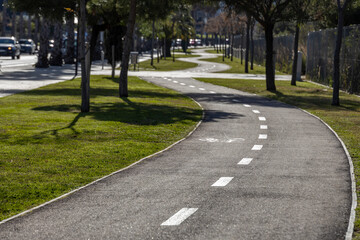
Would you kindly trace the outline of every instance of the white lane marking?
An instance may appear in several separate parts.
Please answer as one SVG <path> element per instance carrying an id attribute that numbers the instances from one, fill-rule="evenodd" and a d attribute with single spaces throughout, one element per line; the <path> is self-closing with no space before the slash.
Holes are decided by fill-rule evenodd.
<path id="1" fill-rule="evenodd" d="M 206 90 L 203 88 L 199 88 L 199 90 L 204 91 Z"/>
<path id="2" fill-rule="evenodd" d="M 242 106 L 249 108 L 251 107 L 251 105 L 245 104 Z"/>
<path id="3" fill-rule="evenodd" d="M 174 226 L 179 225 L 185 220 L 198 210 L 198 208 L 183 208 L 167 220 L 160 225 L 162 226 Z"/>
<path id="4" fill-rule="evenodd" d="M 201 141 L 213 143 L 218 142 L 225 143 L 242 142 L 246 140 L 243 138 L 228 138 L 224 139 L 210 138 L 201 138 L 203 139 L 198 139 Z"/>
<path id="5" fill-rule="evenodd" d="M 187 84 L 183 83 L 181 83 L 179 84 L 185 86 Z"/>
<path id="6" fill-rule="evenodd" d="M 167 80 L 168 78 L 167 77 L 163 77 L 163 79 Z"/>
<path id="7" fill-rule="evenodd" d="M 246 165 L 250 164 L 250 162 L 254 159 L 252 158 L 244 158 L 237 164 L 240 165 Z"/>
<path id="8" fill-rule="evenodd" d="M 264 130 L 268 129 L 268 126 L 266 125 L 260 125 L 260 129 Z"/>
<path id="9" fill-rule="evenodd" d="M 267 134 L 259 134 L 259 139 L 267 139 L 268 135 L 267 137 Z"/>
<path id="10" fill-rule="evenodd" d="M 222 177 L 211 186 L 216 187 L 223 187 L 227 185 L 233 178 L 234 177 Z"/>
<path id="11" fill-rule="evenodd" d="M 172 81 L 172 79 L 168 79 L 168 81 Z"/>
<path id="12" fill-rule="evenodd" d="M 257 151 L 262 149 L 263 145 L 254 145 L 252 149 L 250 150 L 254 150 Z"/>
<path id="13" fill-rule="evenodd" d="M 192 85 L 188 85 L 190 86 L 189 87 L 194 88 L 196 87 Z"/>
<path id="14" fill-rule="evenodd" d="M 232 99 L 233 102 L 240 102 L 240 101 L 236 99 Z"/>
<path id="15" fill-rule="evenodd" d="M 210 93 L 215 94 L 217 92 L 211 91 L 210 92 Z"/>
<path id="16" fill-rule="evenodd" d="M 174 80 L 173 83 L 177 83 L 179 82 Z"/>
<path id="17" fill-rule="evenodd" d="M 266 121 L 266 118 L 264 117 L 259 117 L 259 120 L 262 121 Z"/>
<path id="18" fill-rule="evenodd" d="M 261 112 L 258 110 L 253 110 L 252 109 L 253 113 L 258 114 Z"/>

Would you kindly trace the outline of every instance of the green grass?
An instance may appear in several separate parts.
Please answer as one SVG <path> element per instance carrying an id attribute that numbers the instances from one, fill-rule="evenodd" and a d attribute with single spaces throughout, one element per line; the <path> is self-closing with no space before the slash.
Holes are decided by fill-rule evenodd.
<path id="1" fill-rule="evenodd" d="M 10 96 L 0 99 L 0 220 L 4 219 L 77 188 L 119 169 L 123 168 L 140 159 L 164 148 L 187 135 L 202 117 L 202 111 L 197 104 L 190 99 L 173 91 L 158 87 L 134 77 L 129 77 L 129 98 L 118 98 L 118 83 L 110 78 L 102 76 L 91 76 L 91 111 L 87 113 L 80 113 L 81 93 L 79 79 L 73 80 Z"/>
<path id="2" fill-rule="evenodd" d="M 218 56 L 217 58 L 203 59 L 202 60 L 219 63 L 224 63 L 230 66 L 231 68 L 227 70 L 219 72 L 222 73 L 234 73 L 245 74 L 245 60 L 243 60 L 243 64 L 241 64 L 241 59 L 234 57 L 232 62 L 230 58 L 225 57 L 223 62 L 222 57 L 223 56 Z M 250 68 L 250 62 L 249 65 L 249 74 L 265 74 L 267 69 L 263 66 L 254 63 L 254 68 L 252 71 Z M 210 53 L 214 53 L 217 54 L 217 50 L 206 50 L 206 52 Z M 276 70 L 276 74 L 281 75 L 286 74 Z M 223 53 L 219 51 L 219 55 Z"/>
<path id="3" fill-rule="evenodd" d="M 177 60 L 175 56 L 175 62 L 173 62 L 172 56 L 171 58 L 167 58 L 166 60 L 162 59 L 161 59 L 159 63 L 157 63 L 157 59 L 155 57 L 153 62 L 153 66 L 151 66 L 151 60 L 144 61 L 139 64 L 139 70 L 142 71 L 168 71 L 183 70 L 185 69 L 197 67 L 197 64 L 193 63 L 186 62 L 178 60 Z M 133 69 L 132 65 L 129 69 L 131 70 Z M 188 57 L 189 55 L 184 55 L 184 57 Z M 191 55 L 190 55 L 191 57 L 195 57 Z"/>
<path id="4" fill-rule="evenodd" d="M 273 92 L 266 91 L 265 81 L 253 80 L 225 79 L 197 79 L 202 81 L 239 90 L 257 94 L 269 98 L 281 101 L 298 107 L 308 111 L 322 119 L 333 128 L 344 142 L 352 158 L 356 179 L 358 203 L 356 211 L 355 234 L 355 239 L 360 239 L 360 152 L 360 97 L 341 92 L 340 96 L 341 106 L 331 106 L 332 93 L 331 89 L 308 82 L 298 82 L 296 86 L 291 86 L 289 81 L 276 81 L 277 91 Z"/>

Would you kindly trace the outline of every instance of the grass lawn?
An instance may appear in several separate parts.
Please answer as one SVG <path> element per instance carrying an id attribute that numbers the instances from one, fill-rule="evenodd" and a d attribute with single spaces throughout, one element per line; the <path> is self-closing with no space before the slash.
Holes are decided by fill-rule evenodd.
<path id="1" fill-rule="evenodd" d="M 332 93 L 331 89 L 308 82 L 297 82 L 297 86 L 291 86 L 289 81 L 276 81 L 277 91 L 273 92 L 266 91 L 265 81 L 257 80 L 222 79 L 207 79 L 201 78 L 196 80 L 198 80 L 239 90 L 257 94 L 266 97 L 284 102 L 298 107 L 308 111 L 322 119 L 333 128 L 344 142 L 353 160 L 356 178 L 358 202 L 357 213 L 355 227 L 355 239 L 360 239 L 360 163 L 360 97 L 344 93 L 340 93 L 340 98 L 341 106 L 331 106 Z"/>
<path id="2" fill-rule="evenodd" d="M 197 64 L 193 63 L 186 62 L 178 60 L 176 58 L 178 58 L 181 56 L 175 56 L 175 57 L 175 61 L 174 63 L 172 57 L 165 60 L 161 59 L 159 63 L 157 63 L 157 59 L 155 57 L 153 62 L 153 66 L 151 66 L 151 60 L 143 61 L 145 62 L 140 62 L 139 67 L 140 65 L 139 70 L 142 71 L 168 71 L 183 70 L 185 69 L 197 67 Z M 194 55 L 185 55 L 185 53 L 182 57 L 194 57 Z M 129 66 L 129 70 L 133 70 L 133 66 Z"/>
<path id="3" fill-rule="evenodd" d="M 202 117 L 202 111 L 197 104 L 190 99 L 173 91 L 156 86 L 134 77 L 129 77 L 129 98 L 118 98 L 118 81 L 104 76 L 91 76 L 91 113 L 80 113 L 81 93 L 79 79 L 51 85 L 27 92 L 17 94 L 0 99 L 0 215 L 0 220 L 4 219 L 70 191 L 126 166 L 144 157 L 163 149 L 188 134 Z"/>
<path id="4" fill-rule="evenodd" d="M 222 73 L 234 73 L 245 74 L 245 60 L 243 60 L 243 64 L 241 64 L 241 59 L 234 57 L 232 62 L 230 58 L 224 58 L 224 62 L 222 59 L 222 56 L 218 56 L 217 58 L 201 59 L 206 61 L 220 63 L 224 63 L 230 66 L 231 68 L 227 70 L 219 72 Z M 265 67 L 254 63 L 254 68 L 252 71 L 250 68 L 250 62 L 249 65 L 249 74 L 265 74 L 266 69 L 265 68 Z M 216 55 L 217 51 L 215 50 L 206 50 L 206 52 L 211 53 L 215 53 Z M 279 72 L 281 71 L 276 71 L 276 74 L 281 75 L 285 74 L 281 72 Z M 223 54 L 220 52 L 219 50 L 219 54 Z"/>

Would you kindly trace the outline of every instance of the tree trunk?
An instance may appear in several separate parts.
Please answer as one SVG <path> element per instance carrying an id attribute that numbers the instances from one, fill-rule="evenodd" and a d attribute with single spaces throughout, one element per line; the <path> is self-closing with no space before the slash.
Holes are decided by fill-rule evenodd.
<path id="1" fill-rule="evenodd" d="M 251 19 L 252 23 L 251 24 L 251 29 L 250 34 L 251 32 L 250 36 L 251 40 L 251 65 L 250 69 L 253 70 L 254 68 L 254 41 L 253 37 L 254 27 L 255 23 L 254 23 L 253 19 Z"/>
<path id="2" fill-rule="evenodd" d="M 232 32 L 231 37 L 231 61 L 233 61 L 233 57 L 234 53 L 233 49 L 234 41 L 234 35 Z"/>
<path id="3" fill-rule="evenodd" d="M 19 23 L 19 39 L 23 38 L 25 37 L 24 30 L 24 23 L 23 14 L 24 16 L 23 12 L 21 12 L 19 18 L 20 16 Z"/>
<path id="4" fill-rule="evenodd" d="M 129 58 L 134 28 L 136 16 L 136 0 L 131 0 L 130 5 L 130 10 L 128 22 L 127 26 L 127 30 L 125 38 L 124 51 L 122 59 L 122 66 L 120 76 L 120 80 L 119 87 L 120 97 L 128 97 L 128 76 Z"/>
<path id="5" fill-rule="evenodd" d="M 171 44 L 172 46 L 171 42 L 172 43 L 171 39 L 166 39 L 165 42 L 165 56 L 170 58 L 172 56 L 171 53 Z"/>
<path id="6" fill-rule="evenodd" d="M 75 27 L 74 22 L 74 14 L 70 13 L 68 13 L 66 19 L 66 29 L 68 37 L 67 38 L 66 54 L 64 60 L 65 60 L 65 64 L 73 64 L 76 62 L 74 61 L 75 55 L 75 46 L 74 41 L 75 43 L 74 32 Z"/>
<path id="7" fill-rule="evenodd" d="M 240 51 L 241 65 L 243 64 L 243 32 L 242 30 L 240 41 Z"/>
<path id="8" fill-rule="evenodd" d="M 273 55 L 274 54 L 273 49 L 273 31 L 274 25 L 272 24 L 268 24 L 264 26 L 265 30 L 266 48 L 266 87 L 268 91 L 276 91 L 275 80 L 274 62 Z"/>
<path id="9" fill-rule="evenodd" d="M 89 81 L 91 76 L 87 76 L 86 66 L 85 61 L 85 45 L 86 17 L 86 0 L 80 0 L 80 4 L 79 25 L 79 32 L 78 36 L 79 40 L 79 54 L 81 66 L 81 95 L 82 99 L 81 106 L 81 112 L 89 112 L 90 110 L 90 85 Z"/>
<path id="10" fill-rule="evenodd" d="M 12 36 L 16 36 L 16 11 L 14 10 L 12 10 L 12 23 L 11 34 Z"/>
<path id="11" fill-rule="evenodd" d="M 153 66 L 153 60 L 154 56 L 153 58 L 154 52 L 154 42 L 155 26 L 155 20 L 153 20 L 152 25 L 152 34 L 151 49 L 151 66 Z"/>
<path id="12" fill-rule="evenodd" d="M 38 44 L 39 40 L 37 39 L 39 39 L 38 34 L 39 36 L 39 23 L 40 21 L 38 16 L 36 16 L 35 19 L 35 25 L 34 38 L 34 42 L 36 46 L 36 50 L 38 50 Z"/>
<path id="13" fill-rule="evenodd" d="M 294 45 L 293 54 L 294 56 L 292 70 L 292 76 L 291 85 L 296 86 L 297 69 L 298 51 L 299 33 L 299 23 L 296 23 L 296 31 L 294 41 Z"/>
<path id="14" fill-rule="evenodd" d="M 164 44 L 163 47 L 163 54 L 164 60 L 166 60 L 167 54 L 166 37 L 165 36 L 163 43 Z"/>
<path id="15" fill-rule="evenodd" d="M 2 36 L 6 36 L 6 32 L 7 18 L 7 2 L 8 1 L 4 0 L 3 4 L 2 19 L 3 20 L 2 23 Z"/>
<path id="16" fill-rule="evenodd" d="M 27 16 L 29 16 L 28 20 L 27 24 L 28 22 L 27 31 L 27 35 L 29 39 L 32 39 L 32 28 L 31 30 L 32 24 L 32 18 L 30 14 Z"/>
<path id="17" fill-rule="evenodd" d="M 341 6 L 341 4 L 340 0 L 337 0 L 338 8 L 338 18 L 337 35 L 336 44 L 334 54 L 334 63 L 333 84 L 333 92 L 332 105 L 339 106 L 340 104 L 339 94 L 340 86 L 340 54 L 342 42 L 343 29 L 344 19 L 344 12 L 348 1 L 346 0 L 343 6 Z"/>
<path id="18" fill-rule="evenodd" d="M 38 61 L 35 66 L 37 68 L 48 68 L 49 66 L 48 55 L 49 35 L 49 21 L 48 19 L 44 19 L 41 21 L 40 32 L 40 49 L 38 53 Z"/>
<path id="19" fill-rule="evenodd" d="M 250 42 L 250 16 L 248 15 L 247 14 L 246 31 L 246 44 L 245 61 L 245 73 L 249 73 L 249 58 Z"/>
<path id="20" fill-rule="evenodd" d="M 63 64 L 61 48 L 62 48 L 62 34 L 63 36 L 62 29 L 62 21 L 56 20 L 54 23 L 54 45 L 53 49 L 51 53 L 49 64 L 52 66 L 62 66 Z"/>

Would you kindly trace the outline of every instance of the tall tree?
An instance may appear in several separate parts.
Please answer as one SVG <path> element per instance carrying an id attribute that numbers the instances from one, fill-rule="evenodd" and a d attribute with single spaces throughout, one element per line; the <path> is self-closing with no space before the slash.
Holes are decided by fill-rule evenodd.
<path id="1" fill-rule="evenodd" d="M 289 6 L 288 10 L 293 17 L 293 20 L 295 24 L 295 31 L 294 42 L 293 55 L 292 74 L 291 85 L 297 86 L 296 85 L 297 75 L 298 55 L 299 35 L 300 29 L 300 25 L 310 19 L 310 16 L 308 12 L 308 8 L 310 3 L 310 0 L 293 0 L 291 4 Z"/>
<path id="2" fill-rule="evenodd" d="M 229 0 L 225 0 L 226 4 L 230 6 L 233 6 L 236 11 L 240 12 L 245 10 L 247 12 L 257 20 L 261 24 L 264 29 L 265 33 L 266 47 L 266 89 L 270 91 L 276 91 L 275 80 L 274 62 L 273 39 L 273 30 L 276 22 L 288 20 L 291 17 L 287 11 L 285 11 L 287 6 L 291 3 L 292 0 L 241 0 L 235 1 Z"/>
<path id="3" fill-rule="evenodd" d="M 51 52 L 51 54 L 49 64 L 52 66 L 62 66 L 63 64 L 63 60 L 61 48 L 62 48 L 62 37 L 63 33 L 62 28 L 63 23 L 62 20 L 55 20 L 53 21 L 54 29 L 54 46 Z"/>
<path id="4" fill-rule="evenodd" d="M 49 68 L 48 51 L 50 29 L 49 22 L 47 19 L 42 19 L 42 21 L 40 23 L 40 50 L 38 53 L 38 60 L 36 64 L 35 65 L 36 68 Z"/>
<path id="5" fill-rule="evenodd" d="M 66 24 L 67 38 L 66 53 L 64 57 L 65 64 L 73 64 L 75 63 L 74 58 L 75 60 L 75 36 L 74 32 L 75 28 L 74 20 L 75 20 L 73 12 L 69 12 L 67 13 L 66 14 Z"/>
<path id="6" fill-rule="evenodd" d="M 80 0 L 79 5 L 79 31 L 78 35 L 79 41 L 79 54 L 81 65 L 81 87 L 82 97 L 81 108 L 81 112 L 89 112 L 90 110 L 90 76 L 88 76 L 88 72 L 86 67 L 85 56 L 86 58 L 85 47 L 85 33 L 87 24 L 86 23 L 86 0 Z"/>
<path id="7" fill-rule="evenodd" d="M 2 10 L 2 32 L 1 32 L 4 37 L 6 34 L 7 17 L 7 1 L 5 0 L 3 1 Z"/>
<path id="8" fill-rule="evenodd" d="M 342 42 L 344 20 L 345 10 L 347 6 L 351 0 L 337 0 L 338 22 L 337 30 L 336 43 L 334 54 L 334 63 L 333 84 L 333 92 L 332 105 L 336 105 L 336 106 L 340 105 L 339 93 L 340 85 L 340 54 Z"/>
<path id="9" fill-rule="evenodd" d="M 136 5 L 137 1 L 135 0 L 131 0 L 130 5 L 130 10 L 125 39 L 124 47 L 124 51 L 122 59 L 121 70 L 120 74 L 119 87 L 119 93 L 120 97 L 128 97 L 128 76 L 129 58 L 131 49 L 131 45 L 133 37 L 133 33 L 135 24 L 136 16 Z"/>

